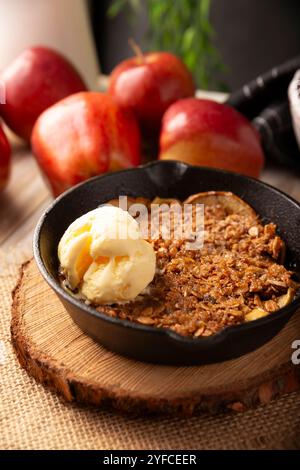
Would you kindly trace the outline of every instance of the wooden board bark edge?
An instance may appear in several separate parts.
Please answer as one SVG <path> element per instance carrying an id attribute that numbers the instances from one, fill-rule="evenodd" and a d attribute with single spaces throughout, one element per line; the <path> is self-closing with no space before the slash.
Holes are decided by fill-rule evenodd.
<path id="1" fill-rule="evenodd" d="M 176 399 L 158 398 L 128 393 L 120 388 L 107 388 L 103 384 L 84 380 L 60 364 L 54 359 L 38 350 L 27 335 L 24 326 L 22 314 L 21 295 L 26 272 L 32 261 L 28 261 L 21 266 L 18 280 L 12 294 L 12 309 L 11 332 L 12 343 L 21 366 L 38 382 L 56 392 L 68 402 L 77 402 L 82 404 L 115 409 L 136 414 L 160 413 L 184 416 L 188 417 L 199 411 L 214 413 L 226 410 L 243 411 L 261 404 L 267 404 L 272 400 L 300 389 L 300 367 L 296 367 L 290 362 L 279 368 L 274 375 L 266 381 L 262 380 L 246 389 L 242 387 L 233 391 L 211 394 L 195 394 Z"/>

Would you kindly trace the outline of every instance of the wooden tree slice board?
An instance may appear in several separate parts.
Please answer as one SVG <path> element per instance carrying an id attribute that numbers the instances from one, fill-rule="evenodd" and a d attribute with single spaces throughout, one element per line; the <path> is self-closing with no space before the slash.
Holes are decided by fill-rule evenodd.
<path id="1" fill-rule="evenodd" d="M 241 411 L 261 403 L 265 404 L 275 398 L 299 389 L 300 385 L 300 366 L 294 366 L 291 361 L 292 349 L 292 342 L 300 337 L 300 311 L 295 315 L 285 327 L 272 341 L 255 351 L 235 360 L 209 365 L 186 367 L 165 366 L 144 363 L 120 356 L 108 351 L 83 333 L 73 322 L 56 296 L 42 278 L 33 260 L 22 266 L 20 278 L 13 294 L 12 321 L 11 328 L 13 344 L 21 365 L 38 381 L 60 394 L 68 401 L 73 401 L 100 406 L 108 405 L 121 410 L 140 412 L 165 412 L 189 415 L 198 410 L 214 412 L 226 408 Z"/>

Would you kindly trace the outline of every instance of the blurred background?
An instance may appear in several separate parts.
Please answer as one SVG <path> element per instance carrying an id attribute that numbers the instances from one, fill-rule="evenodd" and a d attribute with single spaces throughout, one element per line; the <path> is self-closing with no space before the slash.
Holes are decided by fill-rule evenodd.
<path id="1" fill-rule="evenodd" d="M 29 45 L 40 43 L 54 47 L 69 56 L 89 83 L 90 87 L 96 88 L 95 80 L 100 64 L 102 73 L 109 74 L 117 63 L 132 54 L 128 44 L 128 38 L 133 37 L 145 51 L 154 49 L 172 51 L 180 56 L 192 71 L 198 87 L 207 90 L 233 91 L 272 67 L 300 54 L 300 30 L 299 26 L 300 8 L 299 0 L 104 0 L 0 0 L 0 25 L 2 40 L 5 44 L 0 53 L 0 68 L 4 67 L 16 57 L 19 52 Z M 11 31 L 15 33 L 11 41 Z"/>
<path id="2" fill-rule="evenodd" d="M 192 71 L 200 88 L 231 91 L 236 89 L 262 73 L 294 56 L 300 54 L 300 30 L 299 26 L 300 8 L 300 0 L 159 0 L 91 0 L 90 8 L 99 59 L 104 73 L 109 73 L 116 64 L 130 54 L 127 41 L 131 35 L 145 49 L 170 50 L 181 56 Z"/>
<path id="3" fill-rule="evenodd" d="M 128 41 L 131 37 L 143 51 L 169 51 L 177 55 L 192 73 L 197 90 L 196 96 L 208 98 L 229 104 L 251 121 L 258 131 L 268 170 L 271 164 L 280 165 L 277 175 L 284 170 L 299 174 L 300 168 L 299 148 L 295 136 L 295 132 L 300 143 L 300 97 L 297 90 L 300 85 L 300 71 L 294 87 L 293 104 L 289 103 L 288 88 L 300 65 L 300 0 L 82 0 L 0 0 L 0 28 L 3 47 L 0 52 L 0 71 L 2 78 L 5 74 L 8 100 L 14 100 L 1 108 L 2 147 L 6 149 L 2 157 L 4 197 L 14 204 L 21 179 L 27 192 L 27 183 L 39 181 L 37 166 L 30 151 L 30 134 L 36 118 L 51 105 L 68 95 L 87 89 L 106 91 L 110 73 L 123 60 L 134 55 Z M 44 53 L 37 54 L 35 66 L 29 64 L 22 52 L 36 45 L 53 48 L 67 58 L 76 69 L 68 72 L 69 79 L 64 78 L 68 65 L 60 64 L 50 80 L 47 74 L 50 66 L 36 65 L 45 63 Z M 142 119 L 138 120 L 142 136 L 142 158 L 160 158 L 158 132 L 155 128 L 155 139 L 149 139 L 144 132 Z M 284 189 L 289 183 L 289 176 L 280 185 L 264 171 L 262 177 Z M 34 94 L 30 95 L 31 84 L 40 82 Z M 80 85 L 74 75 L 77 70 L 84 83 Z M 194 96 L 194 85 L 193 90 L 176 98 Z M 44 190 L 44 185 L 39 183 L 34 193 Z M 141 82 L 139 87 L 127 92 L 133 94 L 144 86 Z M 21 55 L 17 71 L 14 61 Z M 162 60 L 158 68 L 169 67 Z M 238 160 L 233 170 L 240 171 Z M 52 63 L 54 70 L 58 60 L 54 58 Z M 59 160 L 61 151 L 52 157 Z M 157 80 L 154 86 L 161 86 L 161 80 Z M 23 158 L 22 152 L 27 152 L 29 158 Z M 14 213 L 8 207 L 7 217 Z M 71 160 L 69 171 L 75 166 Z M 144 103 L 145 113 L 149 103 Z M 11 221 L 7 221 L 7 227 L 11 227 Z M 121 98 L 125 93 L 122 85 Z M 23 76 L 28 78 L 24 84 Z"/>

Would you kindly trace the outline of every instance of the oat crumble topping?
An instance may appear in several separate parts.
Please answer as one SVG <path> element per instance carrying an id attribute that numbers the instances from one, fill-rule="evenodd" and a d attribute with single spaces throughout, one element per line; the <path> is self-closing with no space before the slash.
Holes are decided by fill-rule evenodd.
<path id="1" fill-rule="evenodd" d="M 284 243 L 276 232 L 276 225 L 272 223 L 264 225 L 257 214 L 245 203 L 239 200 L 244 207 L 237 207 L 235 212 L 228 209 L 221 199 L 216 198 L 215 202 L 204 206 L 204 247 L 197 250 L 187 250 L 185 240 L 163 240 L 161 236 L 157 239 L 147 239 L 153 245 L 157 259 L 157 271 L 153 280 L 144 293 L 135 300 L 122 305 L 94 305 L 98 310 L 111 316 L 161 328 L 168 328 L 184 336 L 201 337 L 209 336 L 229 326 L 242 323 L 248 320 L 272 313 L 292 300 L 299 285 L 294 279 L 294 273 L 285 268 L 283 264 L 285 249 Z"/>

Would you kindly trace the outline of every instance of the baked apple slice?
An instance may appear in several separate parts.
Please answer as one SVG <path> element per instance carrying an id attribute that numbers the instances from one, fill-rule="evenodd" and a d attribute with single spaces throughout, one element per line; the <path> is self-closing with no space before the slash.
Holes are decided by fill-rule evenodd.
<path id="1" fill-rule="evenodd" d="M 201 192 L 190 196 L 183 202 L 186 204 L 203 204 L 209 206 L 213 206 L 218 205 L 222 207 L 228 214 L 237 214 L 246 215 L 255 218 L 258 216 L 252 207 L 240 198 L 231 192 L 219 191 L 208 191 L 206 192 Z"/>

